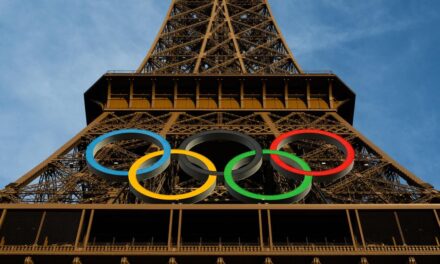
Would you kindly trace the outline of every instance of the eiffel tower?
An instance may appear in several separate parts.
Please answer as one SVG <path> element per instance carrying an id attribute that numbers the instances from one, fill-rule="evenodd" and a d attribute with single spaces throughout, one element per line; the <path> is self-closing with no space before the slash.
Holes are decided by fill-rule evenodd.
<path id="1" fill-rule="evenodd" d="M 0 263 L 7 263 L 237 263 L 412 263 L 440 263 L 440 192 L 401 166 L 353 127 L 355 94 L 335 73 L 305 73 L 298 64 L 280 31 L 267 0 L 173 0 L 163 24 L 150 50 L 137 70 L 132 72 L 106 72 L 84 95 L 88 126 L 35 168 L 0 191 Z M 348 141 L 356 153 L 353 168 L 345 176 L 330 182 L 314 181 L 307 196 L 293 204 L 242 204 L 220 181 L 211 193 L 197 204 L 168 203 L 159 205 L 145 202 L 132 192 L 128 182 L 105 179 L 91 170 L 86 161 L 87 147 L 100 136 L 123 129 L 151 130 L 165 138 L 176 149 L 189 137 L 208 131 L 233 131 L 253 137 L 263 148 L 268 148 L 274 139 L 291 130 L 310 129 L 330 132 Z M 106 145 L 96 153 L 96 159 L 109 168 L 128 171 L 135 161 L 158 147 L 142 139 L 124 139 Z M 338 148 L 319 139 L 304 138 L 288 144 L 286 151 L 297 155 L 315 169 L 323 171 L 338 166 L 345 157 Z M 168 168 L 155 178 L 142 181 L 142 186 L 156 193 L 174 195 L 190 192 L 201 184 L 183 172 L 178 160 L 172 159 Z M 264 162 L 261 169 L 241 184 L 249 190 L 263 194 L 285 193 L 299 185 L 299 181 L 283 176 Z M 220 142 L 208 142 L 193 148 L 213 161 L 218 168 L 227 165 L 222 157 L 231 158 L 241 153 L 232 150 L 239 145 Z"/>

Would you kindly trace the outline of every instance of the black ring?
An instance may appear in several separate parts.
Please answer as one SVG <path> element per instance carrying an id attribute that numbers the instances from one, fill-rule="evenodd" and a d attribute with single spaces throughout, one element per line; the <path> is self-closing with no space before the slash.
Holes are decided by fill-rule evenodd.
<path id="1" fill-rule="evenodd" d="M 262 164 L 263 156 L 261 145 L 256 140 L 249 136 L 238 132 L 225 130 L 211 130 L 213 131 L 208 131 L 197 134 L 185 139 L 179 147 L 180 149 L 189 150 L 200 144 L 211 141 L 226 141 L 238 143 L 250 149 L 256 151 L 256 155 L 248 159 L 245 159 L 240 165 L 241 167 L 233 171 L 235 180 L 241 180 L 250 177 L 259 170 Z M 198 161 L 186 156 L 179 156 L 178 158 L 180 167 L 184 172 L 193 177 L 200 180 L 206 179 L 207 175 L 219 175 L 218 180 L 223 181 L 224 172 L 215 172 L 203 169 L 194 164 L 201 165 Z"/>

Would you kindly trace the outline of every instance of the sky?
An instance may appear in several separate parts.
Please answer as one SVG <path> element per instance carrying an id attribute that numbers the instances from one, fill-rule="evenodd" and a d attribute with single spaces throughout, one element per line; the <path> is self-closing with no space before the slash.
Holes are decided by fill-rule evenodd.
<path id="1" fill-rule="evenodd" d="M 440 145 L 438 137 L 440 130 L 440 86 L 437 82 L 440 69 L 440 1 L 434 0 L 269 0 L 280 28 L 299 63 L 305 71 L 333 71 L 357 94 L 354 127 L 401 164 L 419 177 L 440 189 Z M 83 93 L 107 70 L 133 70 L 138 67 L 151 45 L 165 16 L 170 1 L 144 0 L 121 1 L 117 0 L 0 0 L 0 188 L 18 178 L 45 159 L 86 126 L 83 97 Z"/>

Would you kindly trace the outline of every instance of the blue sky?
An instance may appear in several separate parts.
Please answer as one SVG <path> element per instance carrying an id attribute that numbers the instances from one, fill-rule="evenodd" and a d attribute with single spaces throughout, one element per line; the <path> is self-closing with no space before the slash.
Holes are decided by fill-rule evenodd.
<path id="1" fill-rule="evenodd" d="M 437 81 L 440 70 L 440 2 L 436 0 L 372 0 L 364 1 L 342 0 L 271 0 L 272 7 L 282 31 L 301 66 L 306 70 L 331 70 L 340 76 L 357 94 L 355 127 L 395 159 L 424 180 L 440 188 L 440 146 L 438 136 L 440 132 L 440 86 Z M 125 70 L 136 69 L 149 48 L 162 22 L 170 1 L 144 0 L 121 1 L 117 0 L 0 0 L 0 133 L 0 186 L 4 186 L 34 167 L 86 126 L 82 94 L 107 70 Z"/>

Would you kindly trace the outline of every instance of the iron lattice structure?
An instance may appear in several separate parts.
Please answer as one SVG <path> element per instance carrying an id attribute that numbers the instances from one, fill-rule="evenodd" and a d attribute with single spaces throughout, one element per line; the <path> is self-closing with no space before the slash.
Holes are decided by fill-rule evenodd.
<path id="1" fill-rule="evenodd" d="M 165 21 L 160 32 L 146 58 L 139 68 L 137 72 L 159 74 L 223 74 L 227 73 L 256 74 L 294 74 L 303 72 L 296 62 L 271 14 L 270 8 L 266 0 L 203 0 L 197 1 L 177 0 L 172 3 Z"/>
<path id="2" fill-rule="evenodd" d="M 38 166 L 0 191 L 0 263 L 106 263 L 165 263 L 174 264 L 215 263 L 220 264 L 347 263 L 440 263 L 440 193 L 393 160 L 352 127 L 356 94 L 333 73 L 304 73 L 290 51 L 271 13 L 267 0 L 173 0 L 164 23 L 149 52 L 136 72 L 106 72 L 84 95 L 88 126 Z M 241 132 L 254 138 L 266 149 L 279 134 L 298 129 L 319 129 L 337 134 L 349 141 L 355 150 L 354 168 L 347 176 L 330 183 L 314 183 L 310 194 L 298 204 L 279 205 L 257 204 L 242 204 L 231 196 L 220 182 L 213 193 L 200 203 L 191 205 L 173 204 L 158 205 L 141 202 L 129 190 L 128 183 L 110 182 L 92 173 L 86 165 L 85 150 L 92 140 L 111 131 L 129 128 L 150 130 L 167 138 L 173 148 L 178 148 L 183 140 L 199 132 L 220 129 Z M 123 140 L 107 145 L 96 153 L 96 159 L 105 166 L 125 171 L 139 158 L 158 147 L 141 140 Z M 343 155 L 335 146 L 316 140 L 297 140 L 285 149 L 303 158 L 317 171 L 333 168 L 342 162 Z M 187 193 L 201 185 L 183 172 L 174 159 L 168 169 L 157 177 L 143 182 L 144 187 L 157 193 L 170 194 Z M 288 192 L 300 183 L 277 174 L 266 161 L 260 170 L 239 185 L 257 193 L 271 194 Z M 218 169 L 226 164 L 222 157 L 233 157 L 238 154 L 223 144 L 215 143 L 196 149 L 215 163 Z"/>
<path id="3" fill-rule="evenodd" d="M 307 128 L 323 129 L 341 135 L 349 141 L 356 149 L 356 162 L 353 171 L 345 177 L 330 184 L 315 184 L 312 194 L 303 203 L 428 203 L 437 199 L 439 193 L 398 165 L 360 134 L 343 119 L 335 113 L 312 114 L 303 112 L 209 112 L 139 112 L 129 113 L 107 112 L 89 126 L 73 140 L 65 146 L 39 169 L 10 185 L 2 193 L 2 201 L 16 203 L 131 203 L 140 203 L 130 192 L 126 184 L 107 182 L 89 171 L 84 158 L 84 152 L 87 145 L 97 136 L 114 130 L 129 128 L 136 128 L 149 130 L 166 135 L 172 146 L 178 146 L 182 140 L 197 132 L 216 129 L 228 129 L 248 134 L 257 139 L 264 146 L 268 146 L 277 134 L 293 130 Z M 99 153 L 98 160 L 114 168 L 127 169 L 150 148 L 149 143 L 137 140 L 113 143 Z M 339 163 L 342 155 L 330 145 L 319 146 L 319 142 L 301 141 L 291 147 L 305 159 L 309 161 L 312 166 L 324 169 Z M 199 184 L 192 179 L 181 175 L 178 165 L 174 165 L 154 181 L 147 182 L 150 189 L 160 192 L 176 194 L 188 191 Z M 245 185 L 265 193 L 287 191 L 296 183 L 290 181 L 274 172 L 268 174 L 266 169 L 265 177 L 254 177 Z M 205 202 L 210 203 L 236 203 L 223 186 L 218 186 L 214 194 Z"/>
<path id="4" fill-rule="evenodd" d="M 439 198 L 439 193 L 430 186 L 399 165 L 351 127 L 354 109 L 354 94 L 334 74 L 305 74 L 295 60 L 271 14 L 270 7 L 266 0 L 173 0 L 163 25 L 149 52 L 136 73 L 107 73 L 85 94 L 88 127 L 52 157 L 1 192 L 2 202 L 115 203 L 133 203 L 137 202 L 129 193 L 126 185 L 105 182 L 88 171 L 84 158 L 85 147 L 95 137 L 111 130 L 135 127 L 160 132 L 175 146 L 184 138 L 197 132 L 212 129 L 228 129 L 238 131 L 257 137 L 264 146 L 282 132 L 302 128 L 319 128 L 340 134 L 356 146 L 357 155 L 355 168 L 349 176 L 326 186 L 315 184 L 313 194 L 305 203 L 421 203 L 430 202 Z M 131 163 L 142 155 L 142 143 L 123 142 L 110 146 L 98 157 L 114 168 L 128 168 Z M 340 161 L 341 156 L 327 147 L 314 149 L 314 142 L 300 142 L 294 147 L 296 153 L 312 162 L 320 160 L 322 164 L 312 164 L 319 168 L 332 167 Z M 179 168 L 175 166 L 156 181 L 147 183 L 156 191 L 172 193 L 185 192 L 197 183 L 179 180 Z M 264 192 L 283 191 L 296 184 L 274 174 L 272 189 L 267 190 L 263 181 L 248 184 Z M 234 202 L 220 185 L 209 202 Z M 172 81 L 166 82 L 167 76 L 171 77 Z M 258 76 L 252 79 L 248 76 Z"/>

